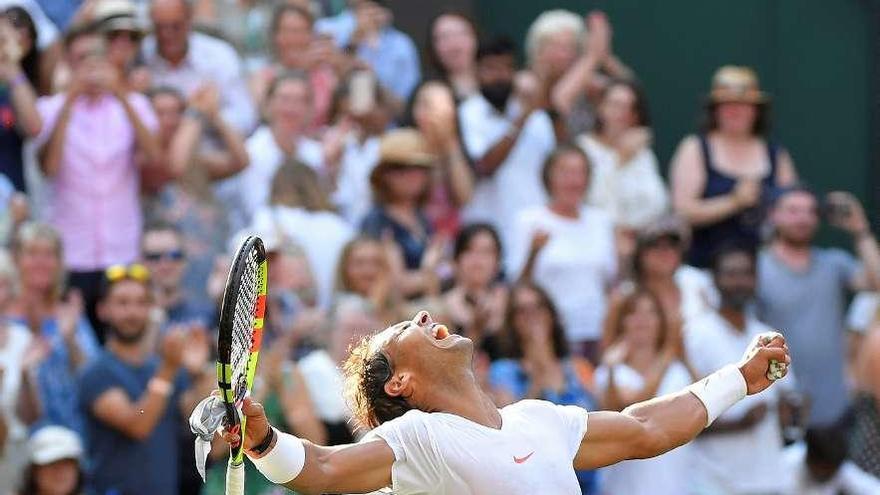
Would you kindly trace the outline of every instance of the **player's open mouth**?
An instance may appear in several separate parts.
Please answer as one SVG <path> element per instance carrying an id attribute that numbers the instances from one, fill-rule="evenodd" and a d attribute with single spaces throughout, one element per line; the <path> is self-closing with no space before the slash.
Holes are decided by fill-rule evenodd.
<path id="1" fill-rule="evenodd" d="M 450 336 L 450 332 L 446 326 L 441 324 L 434 324 L 431 328 L 431 334 L 435 340 L 443 340 Z"/>

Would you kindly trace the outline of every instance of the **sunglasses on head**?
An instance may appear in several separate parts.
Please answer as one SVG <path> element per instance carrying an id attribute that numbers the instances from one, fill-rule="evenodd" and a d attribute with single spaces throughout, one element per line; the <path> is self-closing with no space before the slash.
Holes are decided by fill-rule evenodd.
<path id="1" fill-rule="evenodd" d="M 108 282 L 113 283 L 123 280 L 129 279 L 144 283 L 150 279 L 150 273 L 147 267 L 138 263 L 134 263 L 129 265 L 119 264 L 108 267 L 105 271 L 105 277 Z"/>
<path id="2" fill-rule="evenodd" d="M 173 261 L 179 261 L 184 259 L 184 252 L 179 249 L 175 250 L 171 250 L 162 252 L 152 252 L 144 253 L 144 259 L 147 261 L 154 262 L 159 261 L 165 259 Z"/>

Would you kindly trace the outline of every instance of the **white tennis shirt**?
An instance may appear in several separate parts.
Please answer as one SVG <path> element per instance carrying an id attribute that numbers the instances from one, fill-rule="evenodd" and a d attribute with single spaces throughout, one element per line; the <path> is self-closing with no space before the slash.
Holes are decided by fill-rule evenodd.
<path id="1" fill-rule="evenodd" d="M 366 438 L 377 436 L 385 440 L 394 452 L 395 460 L 392 469 L 392 490 L 395 495 L 532 495 L 536 494 L 577 495 L 581 493 L 572 464 L 587 429 L 587 410 L 574 406 L 559 406 L 545 401 L 524 400 L 500 409 L 502 424 L 501 429 L 493 429 L 452 414 L 444 413 L 429 413 L 413 410 L 376 428 Z"/>

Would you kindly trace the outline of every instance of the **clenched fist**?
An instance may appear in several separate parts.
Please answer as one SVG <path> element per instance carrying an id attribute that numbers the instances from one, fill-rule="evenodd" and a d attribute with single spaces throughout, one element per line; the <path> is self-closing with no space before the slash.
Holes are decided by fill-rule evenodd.
<path id="1" fill-rule="evenodd" d="M 775 377 L 771 372 L 771 363 L 775 362 L 773 368 L 781 371 L 777 376 L 784 377 L 787 373 L 791 360 L 784 336 L 776 331 L 757 335 L 748 348 L 738 366 L 746 381 L 748 395 L 756 394 L 768 388 L 773 382 Z"/>

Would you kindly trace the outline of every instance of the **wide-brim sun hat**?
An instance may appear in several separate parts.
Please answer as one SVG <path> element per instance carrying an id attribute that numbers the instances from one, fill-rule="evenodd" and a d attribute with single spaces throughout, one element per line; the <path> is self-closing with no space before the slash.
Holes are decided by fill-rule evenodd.
<path id="1" fill-rule="evenodd" d="M 745 103 L 758 105 L 767 103 L 770 99 L 769 95 L 761 90 L 757 75 L 751 67 L 727 65 L 719 68 L 712 77 L 712 87 L 707 99 L 709 104 L 732 103 Z"/>
<path id="2" fill-rule="evenodd" d="M 140 36 L 145 35 L 146 30 L 139 18 L 136 6 L 130 0 L 101 0 L 96 5 L 92 14 L 97 30 L 104 33 L 116 31 L 124 31 L 133 32 Z"/>
<path id="3" fill-rule="evenodd" d="M 397 166 L 423 167 L 427 170 L 435 166 L 437 158 L 430 148 L 422 133 L 415 128 L 401 128 L 388 131 L 380 139 L 379 161 L 371 173 L 370 178 L 371 183 L 376 184 L 384 171 Z"/>

